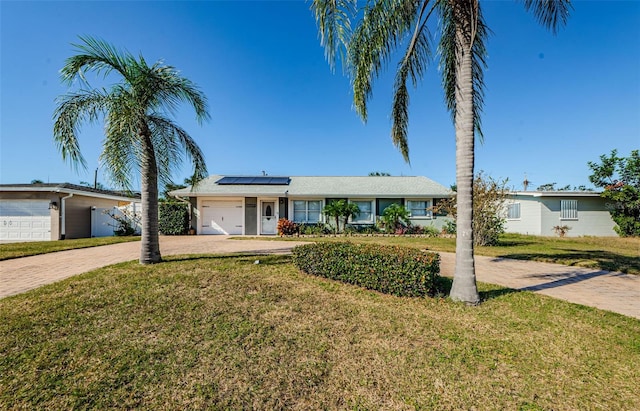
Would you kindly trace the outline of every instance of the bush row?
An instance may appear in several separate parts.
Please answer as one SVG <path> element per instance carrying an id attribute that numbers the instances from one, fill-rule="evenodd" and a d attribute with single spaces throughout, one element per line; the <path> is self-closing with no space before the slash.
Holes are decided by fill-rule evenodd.
<path id="1" fill-rule="evenodd" d="M 417 296 L 434 295 L 437 291 L 439 276 L 439 265 L 440 259 L 438 254 L 421 251 L 415 248 L 369 244 L 358 244 L 346 242 L 330 242 L 325 243 L 314 243 L 300 246 L 293 248 L 293 261 L 298 268 L 307 273 L 356 285 L 380 292 L 397 296 Z"/>
<path id="2" fill-rule="evenodd" d="M 412 225 L 400 227 L 396 229 L 386 230 L 374 224 L 347 224 L 342 233 L 346 235 L 363 234 L 384 234 L 407 235 L 421 235 L 429 237 L 436 237 L 441 234 L 440 230 L 432 226 L 424 226 Z M 280 236 L 288 235 L 323 235 L 336 233 L 330 225 L 320 222 L 314 224 L 308 223 L 296 223 L 285 218 L 281 218 L 278 222 L 277 231 Z"/>

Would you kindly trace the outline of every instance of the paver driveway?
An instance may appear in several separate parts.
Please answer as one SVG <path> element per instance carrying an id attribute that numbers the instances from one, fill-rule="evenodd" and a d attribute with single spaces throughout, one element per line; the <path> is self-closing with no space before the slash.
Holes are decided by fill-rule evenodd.
<path id="1" fill-rule="evenodd" d="M 640 276 L 544 263 L 476 256 L 476 271 L 478 281 L 506 286 L 514 289 L 527 290 L 572 302 L 608 310 L 640 319 Z M 0 298 L 16 294 L 78 274 L 111 264 L 138 259 L 140 242 L 130 242 L 92 248 L 73 250 L 11 260 L 0 261 Z M 183 237 L 160 237 L 162 255 L 241 252 L 262 254 L 290 252 L 291 248 L 301 243 L 257 240 L 230 240 L 225 236 L 187 236 Z M 455 254 L 442 252 L 441 275 L 453 276 Z"/>
<path id="2" fill-rule="evenodd" d="M 140 243 L 136 241 L 103 246 L 72 250 L 8 260 L 0 261 L 0 298 L 17 294 L 82 273 L 112 264 L 139 259 Z M 229 240 L 227 236 L 160 236 L 160 242 L 161 254 L 165 256 L 182 254 L 235 253 L 239 252 L 260 254 L 289 253 L 294 246 L 302 243 L 290 242 L 250 240 Z"/>

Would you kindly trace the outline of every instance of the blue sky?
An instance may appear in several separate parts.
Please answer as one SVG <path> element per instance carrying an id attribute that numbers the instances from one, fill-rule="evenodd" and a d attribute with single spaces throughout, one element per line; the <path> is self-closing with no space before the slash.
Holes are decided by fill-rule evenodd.
<path id="1" fill-rule="evenodd" d="M 189 107 L 183 106 L 175 119 L 203 148 L 210 174 L 256 175 L 263 170 L 272 175 L 365 175 L 372 171 L 384 171 L 396 175 L 425 175 L 446 186 L 455 182 L 455 142 L 453 125 L 444 107 L 438 70 L 435 64 L 411 95 L 409 144 L 411 164 L 406 164 L 390 140 L 391 89 L 396 61 L 391 62 L 386 73 L 375 83 L 367 125 L 362 122 L 352 108 L 349 80 L 338 71 L 332 74 L 325 60 L 308 2 L 298 1 L 124 1 L 0 1 L 1 37 L 0 183 L 27 183 L 36 178 L 48 182 L 92 181 L 101 147 L 102 125 L 84 126 L 79 139 L 89 170 L 77 172 L 63 161 L 51 138 L 55 98 L 68 90 L 59 80 L 59 72 L 80 34 L 98 37 L 151 61 L 164 60 L 197 84 L 209 99 L 211 121 L 198 126 Z M 589 184 L 587 163 L 616 148 L 623 156 L 640 147 L 640 1 L 577 1 L 567 26 L 555 36 L 537 24 L 519 2 L 489 1 L 483 3 L 486 20 L 494 35 L 489 39 L 485 105 L 483 117 L 484 143 L 476 145 L 476 168 L 495 178 L 509 178 L 509 184 L 519 190 L 525 173 L 534 186 L 555 181 L 559 186 Z M 180 182 L 191 173 L 187 166 L 177 170 L 174 181 Z M 97 179 L 108 186 L 109 182 L 101 169 Z"/>

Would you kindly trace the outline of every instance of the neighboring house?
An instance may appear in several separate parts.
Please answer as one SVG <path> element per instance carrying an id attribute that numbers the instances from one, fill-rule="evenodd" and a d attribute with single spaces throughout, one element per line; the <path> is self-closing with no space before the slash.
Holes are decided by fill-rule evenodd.
<path id="1" fill-rule="evenodd" d="M 266 235 L 276 234 L 278 218 L 286 218 L 295 222 L 311 224 L 328 222 L 322 211 L 325 205 L 332 201 L 343 199 L 358 205 L 362 212 L 350 220 L 351 224 L 374 225 L 386 207 L 395 203 L 403 205 L 410 210 L 412 224 L 424 226 L 430 225 L 440 229 L 448 218 L 433 215 L 430 209 L 439 199 L 450 198 L 453 193 L 443 186 L 425 177 L 366 176 L 358 177 L 311 177 L 231 176 L 213 175 L 203 180 L 193 187 L 172 191 L 170 195 L 189 200 L 193 209 L 191 225 L 200 234 Z"/>
<path id="2" fill-rule="evenodd" d="M 139 198 L 130 197 L 119 192 L 95 189 L 67 183 L 53 184 L 0 184 L 0 241 L 41 241 L 108 236 L 113 235 L 112 219 L 103 213 L 104 210 L 135 205 Z"/>
<path id="3" fill-rule="evenodd" d="M 616 236 L 614 229 L 615 224 L 610 215 L 607 201 L 596 192 L 570 192 L 560 191 L 548 192 L 516 192 L 509 194 L 507 203 L 505 232 L 547 236 L 554 236 L 554 226 L 566 226 L 571 227 L 566 236 Z"/>

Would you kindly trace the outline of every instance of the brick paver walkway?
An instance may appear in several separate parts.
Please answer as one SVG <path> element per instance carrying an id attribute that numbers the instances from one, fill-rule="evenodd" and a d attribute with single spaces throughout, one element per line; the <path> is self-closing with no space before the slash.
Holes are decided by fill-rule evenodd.
<path id="1" fill-rule="evenodd" d="M 640 319 L 640 276 L 544 263 L 476 256 L 476 272 L 478 281 L 506 286 L 514 289 L 527 290 L 572 302 L 608 310 Z M 139 254 L 140 242 L 132 242 L 92 248 L 67 251 L 4 261 L 0 261 L 0 298 L 24 292 L 34 288 L 107 265 L 137 259 Z M 185 237 L 161 237 L 161 251 L 163 255 L 242 252 L 253 253 L 287 253 L 298 243 L 292 242 L 249 240 L 230 240 L 225 236 L 189 236 Z M 453 276 L 455 255 L 450 253 L 442 253 L 441 275 Z"/>

